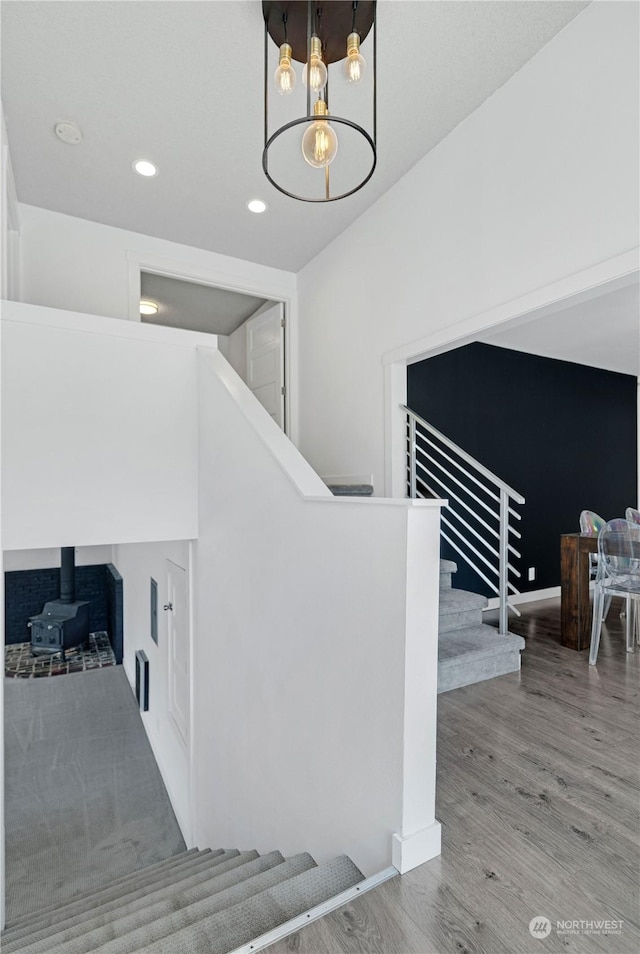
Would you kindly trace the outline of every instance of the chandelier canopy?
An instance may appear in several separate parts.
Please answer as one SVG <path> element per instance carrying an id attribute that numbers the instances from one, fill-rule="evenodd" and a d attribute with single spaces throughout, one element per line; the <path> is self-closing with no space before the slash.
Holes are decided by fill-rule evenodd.
<path id="1" fill-rule="evenodd" d="M 349 196 L 363 187 L 373 174 L 376 164 L 376 0 L 262 0 L 265 29 L 264 67 L 264 145 L 262 160 L 265 175 L 278 190 L 293 198 L 310 202 L 329 202 Z M 368 65 L 360 47 L 368 38 L 366 49 Z"/>

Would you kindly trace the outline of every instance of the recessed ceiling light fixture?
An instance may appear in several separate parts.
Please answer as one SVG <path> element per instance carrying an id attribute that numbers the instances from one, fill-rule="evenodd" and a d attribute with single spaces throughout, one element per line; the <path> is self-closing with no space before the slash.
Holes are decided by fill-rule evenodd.
<path id="1" fill-rule="evenodd" d="M 257 214 L 262 213 L 266 211 L 268 207 L 267 203 L 262 200 L 254 199 L 247 202 L 247 208 L 252 212 Z"/>
<path id="2" fill-rule="evenodd" d="M 264 34 L 264 143 L 262 163 L 266 177 L 279 191 L 294 199 L 316 203 L 334 201 L 352 195 L 368 182 L 376 168 L 376 0 L 333 0 L 322 5 L 316 0 L 263 0 Z M 343 84 L 339 102 L 358 119 L 335 115 L 330 109 L 329 90 Z M 302 79 L 306 89 L 304 114 L 300 116 L 303 96 L 295 96 L 295 63 L 302 65 Z M 293 107 L 293 118 L 274 129 L 269 123 L 269 116 L 283 117 L 282 99 Z M 368 72 L 359 46 L 369 37 L 371 68 Z M 358 95 L 351 90 L 356 83 L 365 88 Z"/>
<path id="3" fill-rule="evenodd" d="M 145 299 L 140 299 L 140 314 L 144 316 L 149 316 L 154 315 L 158 312 L 159 308 L 158 304 L 154 301 Z"/>
<path id="4" fill-rule="evenodd" d="M 133 163 L 134 170 L 140 175 L 146 177 L 154 177 L 158 172 L 158 168 L 152 162 L 145 160 L 138 160 Z"/>

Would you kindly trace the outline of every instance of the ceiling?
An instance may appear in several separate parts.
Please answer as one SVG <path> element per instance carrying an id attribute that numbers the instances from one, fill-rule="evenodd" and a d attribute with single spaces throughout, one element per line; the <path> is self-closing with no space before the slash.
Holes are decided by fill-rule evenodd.
<path id="1" fill-rule="evenodd" d="M 165 0 L 161 2 L 102 0 L 3 0 L 0 12 L 2 20 L 2 94 L 19 201 L 52 210 L 293 271 L 300 269 L 520 68 L 586 6 L 586 2 L 511 0 L 456 2 L 445 0 L 378 0 L 378 166 L 370 182 L 357 194 L 334 204 L 306 205 L 280 194 L 267 182 L 261 167 L 263 111 L 263 28 L 260 0 Z M 77 123 L 84 134 L 80 145 L 68 145 L 55 138 L 54 125 L 63 119 Z M 160 167 L 158 176 L 145 180 L 131 171 L 134 159 L 150 159 Z M 270 209 L 262 215 L 249 214 L 245 202 L 257 196 L 267 201 Z M 362 53 L 370 58 L 370 37 L 363 42 Z"/>
<path id="2" fill-rule="evenodd" d="M 159 305 L 157 315 L 141 318 L 143 322 L 220 335 L 230 335 L 265 303 L 265 299 L 238 293 L 189 281 L 180 280 L 166 276 L 141 272 L 141 298 L 148 299 Z"/>
<path id="3" fill-rule="evenodd" d="M 486 333 L 476 339 L 489 344 L 640 377 L 640 285 L 636 282 L 574 305 L 569 299 L 566 308 L 539 317 L 535 312 L 501 330 Z"/>

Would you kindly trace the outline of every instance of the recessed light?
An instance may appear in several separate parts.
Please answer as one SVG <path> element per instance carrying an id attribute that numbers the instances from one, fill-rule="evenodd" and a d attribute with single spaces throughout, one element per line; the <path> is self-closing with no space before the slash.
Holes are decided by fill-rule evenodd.
<path id="1" fill-rule="evenodd" d="M 154 315 L 158 312 L 159 308 L 158 304 L 153 301 L 145 299 L 141 299 L 140 302 L 140 314 L 145 316 L 149 316 Z"/>
<path id="2" fill-rule="evenodd" d="M 158 173 L 158 169 L 152 162 L 145 160 L 138 160 L 133 163 L 133 168 L 139 175 L 147 177 L 153 177 Z"/>
<path id="3" fill-rule="evenodd" d="M 252 212 L 257 214 L 262 213 L 267 210 L 268 206 L 263 200 L 255 199 L 247 202 L 247 208 Z"/>

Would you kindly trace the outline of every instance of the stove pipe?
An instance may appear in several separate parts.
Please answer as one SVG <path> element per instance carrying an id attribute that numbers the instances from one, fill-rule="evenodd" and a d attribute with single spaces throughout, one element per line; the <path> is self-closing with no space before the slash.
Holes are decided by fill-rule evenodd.
<path id="1" fill-rule="evenodd" d="M 75 547 L 62 547 L 61 552 L 60 594 L 60 603 L 69 604 L 75 601 Z"/>

